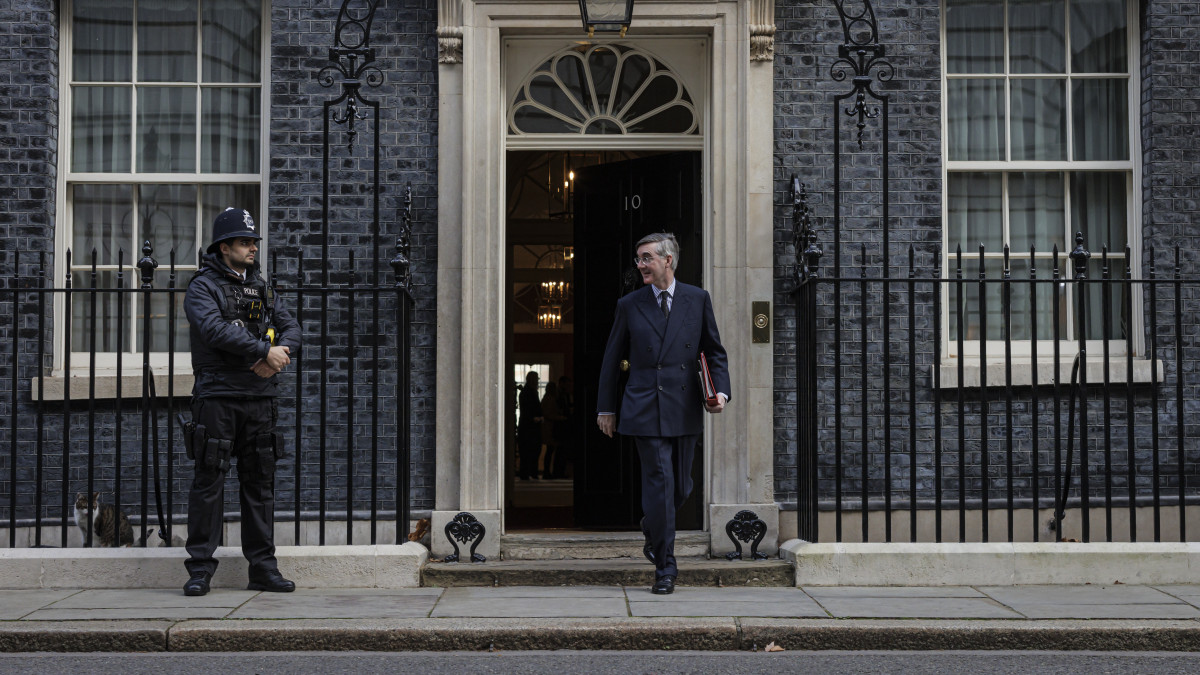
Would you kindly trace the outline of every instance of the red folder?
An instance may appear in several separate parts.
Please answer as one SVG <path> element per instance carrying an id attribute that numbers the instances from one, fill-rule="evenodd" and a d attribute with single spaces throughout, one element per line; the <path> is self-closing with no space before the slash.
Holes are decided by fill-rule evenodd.
<path id="1" fill-rule="evenodd" d="M 702 392 L 706 405 L 717 405 L 719 401 L 716 389 L 712 379 L 705 354 L 701 351 L 699 359 L 699 374 Z"/>

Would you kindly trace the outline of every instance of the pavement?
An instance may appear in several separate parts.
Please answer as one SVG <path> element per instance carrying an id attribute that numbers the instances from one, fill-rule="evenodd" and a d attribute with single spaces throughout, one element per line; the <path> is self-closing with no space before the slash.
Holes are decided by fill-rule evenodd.
<path id="1" fill-rule="evenodd" d="M 672 596 L 654 596 L 643 586 L 535 586 L 380 589 L 300 589 L 289 595 L 216 588 L 205 597 L 186 598 L 179 588 L 100 590 L 0 590 L 0 652 L 58 651 L 245 651 L 346 650 L 387 651 L 591 649 L 654 650 L 763 650 L 770 641 L 788 650 L 867 649 L 1010 649 L 1200 651 L 1200 585 L 1084 585 L 1038 586 L 828 587 L 678 587 Z"/>

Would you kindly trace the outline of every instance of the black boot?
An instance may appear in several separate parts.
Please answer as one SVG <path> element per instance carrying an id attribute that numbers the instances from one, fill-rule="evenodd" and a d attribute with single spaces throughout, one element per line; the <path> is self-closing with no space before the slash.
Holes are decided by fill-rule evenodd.
<path id="1" fill-rule="evenodd" d="M 291 592 L 295 590 L 295 583 L 286 579 L 275 569 L 253 572 L 251 572 L 247 590 L 274 592 Z"/>
<path id="2" fill-rule="evenodd" d="M 183 591 L 186 596 L 205 596 L 210 590 L 210 582 L 212 574 L 205 571 L 197 571 L 191 573 L 191 577 L 188 582 L 184 584 Z"/>

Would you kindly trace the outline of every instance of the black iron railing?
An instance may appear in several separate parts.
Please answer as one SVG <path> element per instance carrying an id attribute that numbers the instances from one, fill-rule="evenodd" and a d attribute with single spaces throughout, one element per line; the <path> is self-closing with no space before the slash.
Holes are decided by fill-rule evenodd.
<path id="1" fill-rule="evenodd" d="M 0 290 L 5 350 L 0 365 L 8 389 L 0 388 L 0 442 L 6 447 L 0 463 L 0 528 L 7 529 L 7 546 L 18 546 L 18 532 L 31 527 L 30 545 L 67 545 L 72 527 L 84 528 L 84 545 L 92 545 L 92 512 L 84 511 L 86 523 L 75 523 L 75 495 L 101 493 L 101 500 L 127 514 L 139 530 L 142 543 L 175 542 L 186 519 L 186 494 L 192 471 L 182 446 L 177 414 L 188 410 L 189 396 L 176 394 L 179 381 L 192 375 L 179 341 L 187 338 L 182 299 L 193 268 L 180 271 L 172 253 L 169 264 L 160 269 L 148 241 L 138 264 L 140 287 L 120 251 L 112 287 L 104 287 L 94 253 L 90 272 L 67 274 L 63 285 L 53 286 L 46 256 L 9 255 L 7 281 Z M 346 530 L 336 543 L 355 543 L 355 523 L 369 527 L 369 542 L 378 543 L 380 522 L 394 518 L 397 544 L 407 540 L 410 516 L 409 362 L 412 305 L 409 255 L 411 190 L 405 192 L 400 234 L 392 260 L 393 284 L 376 272 L 349 273 L 344 283 L 307 286 L 271 281 L 303 329 L 301 353 L 291 373 L 280 375 L 279 426 L 290 452 L 277 473 L 276 516 L 294 522 L 296 543 L 310 539 L 301 532 L 303 522 L 315 522 L 317 544 L 326 544 L 326 527 L 342 519 Z M 296 259 L 296 279 L 304 279 L 305 260 Z M 140 375 L 140 391 L 125 384 Z M 71 251 L 65 252 L 66 268 L 72 269 Z M 116 350 L 102 352 L 106 339 Z M 237 512 L 232 498 L 226 512 Z"/>
<path id="2" fill-rule="evenodd" d="M 794 182 L 796 273 L 797 508 L 802 539 L 844 541 L 847 519 L 858 518 L 863 541 L 882 529 L 882 540 L 943 541 L 943 518 L 956 518 L 958 541 L 1006 540 L 1060 538 L 1065 523 L 1082 541 L 1147 539 L 1138 529 L 1140 507 L 1150 508 L 1151 538 L 1188 540 L 1186 503 L 1200 503 L 1200 347 L 1195 341 L 1200 279 L 1184 276 L 1177 248 L 1169 275 L 1159 273 L 1167 256 L 1148 250 L 1144 276 L 1137 278 L 1129 250 L 1113 257 L 1106 249 L 1094 260 L 1078 234 L 1072 253 L 1014 257 L 1007 247 L 995 258 L 982 248 L 971 258 L 958 250 L 945 261 L 940 250 L 908 248 L 906 270 L 884 275 L 877 261 L 887 259 L 861 243 L 840 276 L 821 277 L 820 256 L 800 185 Z M 817 531 L 821 511 L 834 512 L 833 532 Z M 1173 506 L 1177 532 L 1163 532 L 1164 508 Z M 992 531 L 988 510 L 1001 511 L 1002 534 Z M 1115 511 L 1128 509 L 1127 523 L 1114 532 Z M 1092 532 L 1093 509 L 1102 514 L 1104 533 Z M 919 512 L 931 512 L 932 524 L 918 526 Z"/>

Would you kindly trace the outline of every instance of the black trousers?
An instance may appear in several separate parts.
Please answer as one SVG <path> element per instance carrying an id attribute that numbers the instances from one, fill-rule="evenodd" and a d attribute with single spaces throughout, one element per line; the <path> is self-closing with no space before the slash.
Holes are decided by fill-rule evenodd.
<path id="1" fill-rule="evenodd" d="M 538 474 L 538 462 L 542 448 L 540 429 L 535 428 L 523 431 L 518 429 L 517 439 L 519 464 L 518 469 L 518 478 L 535 478 Z"/>
<path id="2" fill-rule="evenodd" d="M 674 552 L 676 530 L 675 519 L 676 511 L 687 499 L 693 488 L 691 475 L 694 452 L 699 435 L 672 437 L 639 436 L 635 438 L 641 464 L 643 524 L 649 534 L 656 561 L 656 578 L 678 574 Z"/>
<path id="3" fill-rule="evenodd" d="M 228 460 L 237 466 L 241 511 L 241 542 L 243 553 L 250 565 L 251 573 L 278 569 L 273 541 L 275 456 L 263 447 L 264 436 L 274 431 L 276 416 L 274 399 L 204 398 L 194 400 L 192 407 L 194 423 L 206 427 L 208 437 L 233 442 Z M 205 459 L 203 447 L 196 450 L 195 474 L 189 494 L 187 551 L 190 557 L 184 564 L 190 573 L 204 571 L 213 574 L 219 563 L 213 556 L 220 543 L 224 511 L 224 491 L 229 462 L 213 467 Z"/>

